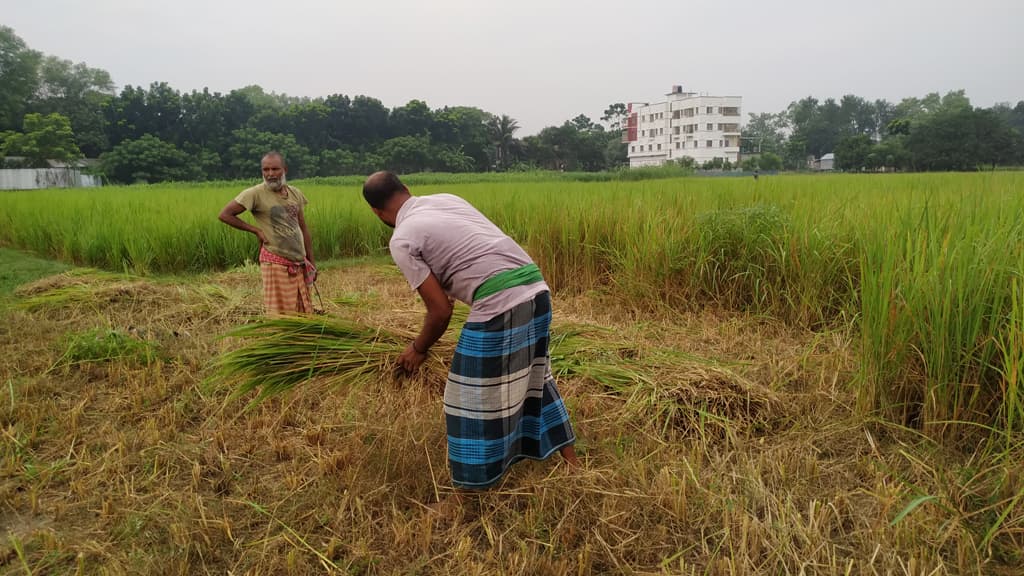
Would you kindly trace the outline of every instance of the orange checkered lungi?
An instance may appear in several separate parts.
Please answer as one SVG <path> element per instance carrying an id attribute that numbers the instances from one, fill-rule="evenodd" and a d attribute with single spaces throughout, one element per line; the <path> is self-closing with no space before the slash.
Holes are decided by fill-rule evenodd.
<path id="1" fill-rule="evenodd" d="M 313 310 L 309 287 L 305 282 L 305 277 L 301 270 L 297 273 L 289 273 L 289 266 L 264 261 L 260 261 L 263 296 L 264 312 L 267 316 L 278 315 L 285 315 L 298 313 L 312 314 Z"/>

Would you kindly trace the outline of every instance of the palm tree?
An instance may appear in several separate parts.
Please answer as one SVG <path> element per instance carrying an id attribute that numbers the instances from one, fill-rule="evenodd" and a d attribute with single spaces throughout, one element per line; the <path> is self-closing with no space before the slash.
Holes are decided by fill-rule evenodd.
<path id="1" fill-rule="evenodd" d="M 512 156 L 511 151 L 515 141 L 514 133 L 519 129 L 517 121 L 507 115 L 491 116 L 488 122 L 488 130 L 491 141 L 495 148 L 495 154 L 496 164 L 500 170 L 507 170 L 511 164 Z"/>

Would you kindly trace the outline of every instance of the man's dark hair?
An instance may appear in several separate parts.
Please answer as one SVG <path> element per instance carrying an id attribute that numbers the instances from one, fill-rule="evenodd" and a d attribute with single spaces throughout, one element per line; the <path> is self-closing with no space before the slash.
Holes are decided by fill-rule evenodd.
<path id="1" fill-rule="evenodd" d="M 282 167 L 287 168 L 287 162 L 283 154 L 275 150 L 271 150 L 263 155 L 261 158 L 261 162 L 265 159 L 275 157 L 281 161 Z"/>
<path id="2" fill-rule="evenodd" d="M 363 196 L 370 206 L 377 209 L 383 209 L 395 194 L 401 192 L 408 190 L 400 180 L 397 175 L 389 171 L 381 171 L 370 176 L 363 185 Z"/>

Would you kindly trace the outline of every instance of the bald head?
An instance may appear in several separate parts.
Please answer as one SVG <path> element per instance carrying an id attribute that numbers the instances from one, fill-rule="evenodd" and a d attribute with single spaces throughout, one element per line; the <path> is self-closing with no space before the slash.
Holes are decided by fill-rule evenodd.
<path id="1" fill-rule="evenodd" d="M 364 198 L 372 208 L 379 210 L 386 209 L 392 199 L 399 196 L 404 197 L 409 195 L 408 189 L 392 171 L 378 171 L 368 177 L 363 186 L 363 192 Z"/>

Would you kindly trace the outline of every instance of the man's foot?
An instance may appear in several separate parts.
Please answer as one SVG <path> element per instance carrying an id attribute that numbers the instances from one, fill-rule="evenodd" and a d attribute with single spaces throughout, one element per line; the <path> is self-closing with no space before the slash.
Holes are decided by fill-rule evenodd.
<path id="1" fill-rule="evenodd" d="M 427 506 L 434 513 L 445 519 L 451 519 L 456 517 L 461 509 L 463 504 L 463 497 L 458 491 L 443 497 L 437 502 Z"/>
<path id="2" fill-rule="evenodd" d="M 581 465 L 577 457 L 573 446 L 571 444 L 560 449 L 560 453 L 568 465 L 571 471 L 579 469 Z"/>

